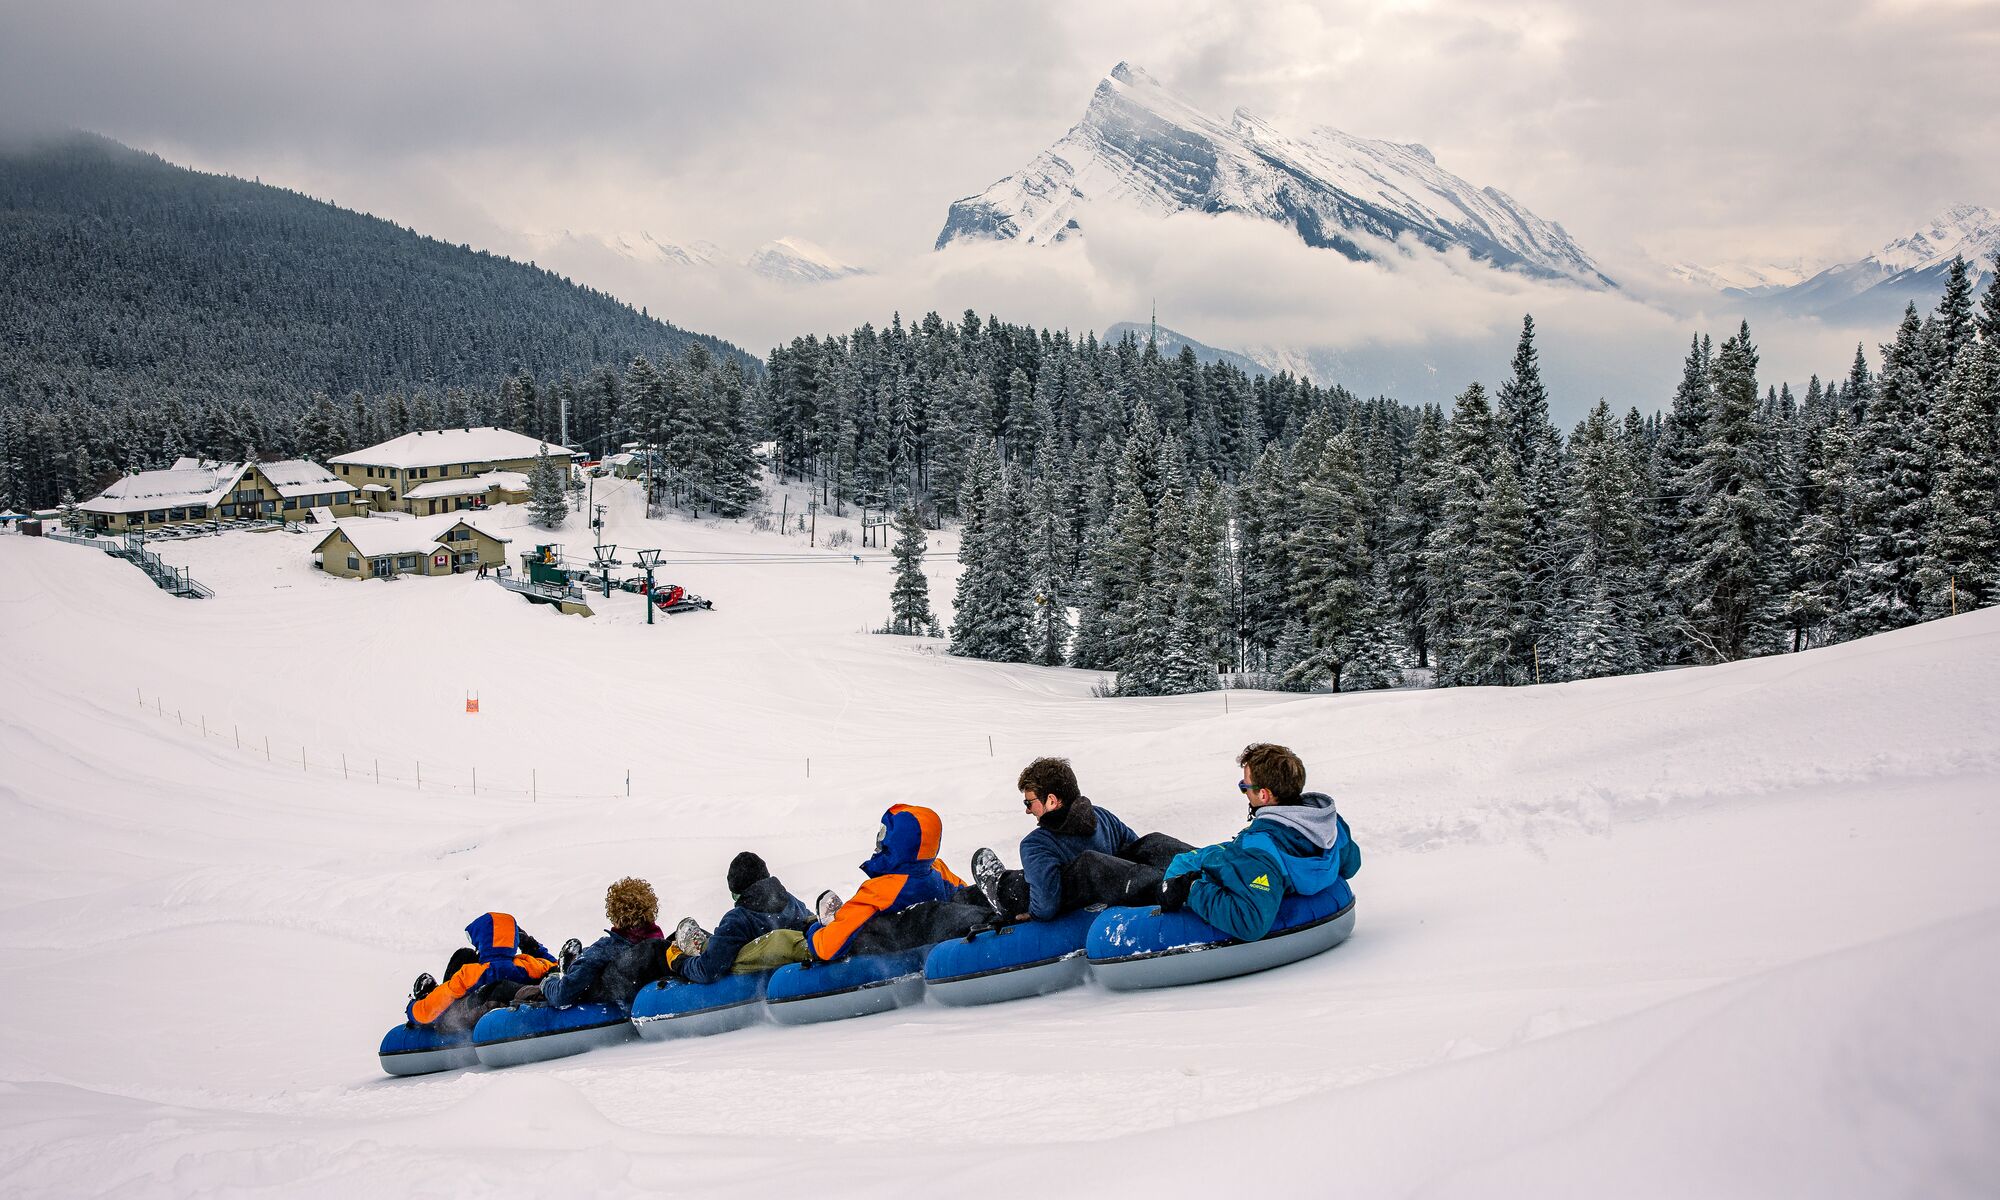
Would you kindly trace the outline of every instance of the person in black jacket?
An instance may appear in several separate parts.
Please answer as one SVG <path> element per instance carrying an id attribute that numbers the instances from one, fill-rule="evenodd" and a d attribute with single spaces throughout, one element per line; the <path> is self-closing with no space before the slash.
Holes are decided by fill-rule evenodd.
<path id="1" fill-rule="evenodd" d="M 813 920 L 813 913 L 776 878 L 771 875 L 763 859 L 755 853 L 744 850 L 731 861 L 725 879 L 735 906 L 721 918 L 698 952 L 683 952 L 671 957 L 671 973 L 690 983 L 712 983 L 731 974 L 738 954 L 753 940 L 781 928 L 803 932 Z"/>
<path id="2" fill-rule="evenodd" d="M 1020 843 L 1021 870 L 1005 870 L 991 849 L 976 851 L 971 865 L 979 895 L 1003 920 L 1048 920 L 1091 904 L 1138 905 L 1157 903 L 1165 868 L 1175 855 L 1193 848 L 1187 843 L 1164 833 L 1137 834 L 1115 815 L 1082 796 L 1071 764 L 1064 758 L 1042 757 L 1024 767 L 1017 780 L 1024 807 L 1037 825 Z"/>

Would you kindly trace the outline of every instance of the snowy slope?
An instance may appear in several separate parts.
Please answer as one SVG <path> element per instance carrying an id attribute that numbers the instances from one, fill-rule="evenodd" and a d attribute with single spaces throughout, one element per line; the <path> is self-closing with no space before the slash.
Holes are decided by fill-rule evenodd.
<path id="1" fill-rule="evenodd" d="M 129 566 L 83 548 L 0 535 L 0 949 L 0 1165 L 9 1195 L 176 1194 L 899 1194 L 1233 1194 L 1254 1155 L 1258 1182 L 1307 1193 L 1975 1195 L 2000 1165 L 1987 1133 L 2000 1109 L 2000 1050 L 1984 998 L 2000 985 L 1991 863 L 2000 846 L 2000 612 L 1981 612 L 1806 655 L 1635 678 L 1512 690 L 1097 700 L 1086 673 L 955 661 L 929 642 L 864 634 L 887 613 L 888 562 L 727 524 L 641 520 L 633 488 L 599 485 L 618 545 L 665 547 L 669 575 L 717 604 L 647 628 L 636 597 L 615 593 L 596 619 L 563 618 L 469 577 L 356 582 L 316 575 L 305 536 L 244 533 L 165 546 L 218 596 L 173 600 Z M 1168 992 L 1117 996 L 1092 988 L 984 1011 L 920 1007 L 869 1020 L 608 1051 L 543 1066 L 392 1082 L 372 1055 L 415 972 L 436 967 L 471 914 L 499 906 L 546 941 L 598 930 L 603 884 L 629 871 L 652 879 L 671 914 L 718 915 L 729 856 L 756 847 L 796 892 L 852 888 L 881 808 L 905 800 L 939 808 L 953 865 L 989 841 L 1011 860 L 1025 826 L 1011 780 L 1034 753 L 1072 754 L 1088 791 L 1137 827 L 1219 839 L 1241 821 L 1232 754 L 1259 738 L 1294 744 L 1365 846 L 1356 937 L 1325 957 L 1257 977 Z M 955 533 L 933 534 L 933 596 L 949 596 Z"/>
<path id="2" fill-rule="evenodd" d="M 939 250 L 961 240 L 1008 239 L 1047 245 L 1080 233 L 1092 203 L 1117 203 L 1159 216 L 1185 211 L 1242 213 L 1292 227 L 1308 245 L 1333 248 L 1354 259 L 1372 259 L 1401 236 L 1435 249 L 1463 248 L 1476 258 L 1531 274 L 1607 287 L 1613 284 L 1559 226 L 1545 221 L 1497 189 L 1477 187 L 1440 167 L 1424 146 L 1360 138 L 1323 126 L 1293 137 L 1240 108 L 1225 122 L 1204 113 L 1131 64 L 1121 63 L 1097 86 L 1081 122 L 1020 171 L 953 205 L 935 244 Z"/>

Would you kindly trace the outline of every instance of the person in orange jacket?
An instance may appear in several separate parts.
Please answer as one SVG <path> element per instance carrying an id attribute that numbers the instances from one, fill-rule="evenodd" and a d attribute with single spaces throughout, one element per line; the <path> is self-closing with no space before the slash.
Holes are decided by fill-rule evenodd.
<path id="1" fill-rule="evenodd" d="M 557 966 L 553 958 L 539 940 L 519 928 L 511 914 L 488 911 L 465 927 L 470 947 L 454 953 L 441 984 L 426 972 L 416 979 L 405 1014 L 410 1023 L 450 1031 L 470 1029 L 484 1013 L 510 1002 L 519 989 L 535 983 Z"/>
<path id="2" fill-rule="evenodd" d="M 820 896 L 819 917 L 805 931 L 806 950 L 815 961 L 830 961 L 849 953 L 880 954 L 915 948 L 965 934 L 994 919 L 984 907 L 954 902 L 966 884 L 938 858 L 942 837 L 942 820 L 932 809 L 897 804 L 884 813 L 872 856 L 860 866 L 870 879 L 843 905 L 831 891 Z"/>

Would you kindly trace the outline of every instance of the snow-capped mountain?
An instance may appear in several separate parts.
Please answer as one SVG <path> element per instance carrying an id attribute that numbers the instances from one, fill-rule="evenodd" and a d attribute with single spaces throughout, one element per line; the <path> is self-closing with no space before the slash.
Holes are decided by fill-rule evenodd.
<path id="1" fill-rule="evenodd" d="M 1671 275 L 1693 286 L 1724 292 L 1735 292 L 1752 295 L 1792 286 L 1802 282 L 1823 268 L 1824 263 L 1801 257 L 1767 263 L 1734 262 L 1706 266 L 1690 263 L 1677 263 L 1667 269 Z"/>
<path id="2" fill-rule="evenodd" d="M 1201 363 L 1221 362 L 1234 366 L 1250 375 L 1275 375 L 1277 371 L 1252 357 L 1229 350 L 1216 348 L 1170 329 L 1152 324 L 1120 321 L 1106 328 L 1102 336 L 1103 342 L 1115 344 L 1129 334 L 1142 342 L 1156 338 L 1159 354 L 1164 358 L 1177 357 L 1183 347 L 1190 348 Z"/>
<path id="3" fill-rule="evenodd" d="M 866 273 L 865 269 L 844 262 L 817 245 L 800 238 L 782 237 L 766 243 L 750 256 L 745 264 L 753 271 L 768 278 L 787 283 L 818 283 Z"/>
<path id="4" fill-rule="evenodd" d="M 2000 253 L 2000 216 L 1980 205 L 1959 204 L 1947 210 L 1912 233 L 1893 240 L 1860 260 L 1833 265 L 1794 285 L 1758 295 L 1759 303 L 1785 315 L 1815 315 L 1834 321 L 1893 321 L 1908 303 L 1930 308 L 1941 294 L 1953 258 L 1963 256 L 1975 274 L 1975 287 L 1991 275 L 1995 255 Z"/>
<path id="5" fill-rule="evenodd" d="M 1601 287 L 1616 286 L 1558 224 L 1545 221 L 1497 189 L 1479 188 L 1438 166 L 1430 151 L 1419 145 L 1364 139 L 1325 126 L 1292 136 L 1239 108 L 1226 123 L 1192 106 L 1133 65 L 1121 62 L 1097 87 L 1080 122 L 1021 170 L 952 205 L 935 248 L 965 241 L 1011 239 L 1045 246 L 1081 233 L 1091 204 L 1111 201 L 1161 216 L 1183 211 L 1244 213 L 1293 228 L 1306 243 L 1365 261 L 1381 255 L 1384 243 L 1404 236 L 1439 251 L 1457 246 L 1496 266 Z"/>
<path id="6" fill-rule="evenodd" d="M 635 262 L 676 267 L 703 267 L 715 265 L 723 259 L 723 251 L 713 243 L 701 240 L 679 243 L 663 240 L 646 231 L 627 231 L 596 233 L 563 230 L 553 233 L 529 233 L 524 235 L 537 254 L 546 255 L 580 251 L 597 252 L 607 251 L 619 258 Z"/>

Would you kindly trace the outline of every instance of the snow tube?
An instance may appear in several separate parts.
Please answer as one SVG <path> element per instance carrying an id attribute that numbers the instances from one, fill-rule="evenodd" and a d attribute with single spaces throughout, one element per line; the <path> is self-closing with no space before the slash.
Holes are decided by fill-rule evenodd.
<path id="1" fill-rule="evenodd" d="M 1103 906 L 1068 913 L 1050 921 L 1029 921 L 980 932 L 938 944 L 927 956 L 924 971 L 927 992 L 942 1003 L 961 1007 L 1030 997 L 1064 989 L 1082 982 L 1088 968 L 1085 953 L 1087 936 Z"/>
<path id="2" fill-rule="evenodd" d="M 1166 914 L 1155 908 L 1110 908 L 1098 917 L 1088 936 L 1087 955 L 1093 976 L 1110 989 L 1129 990 L 1197 983 L 1255 972 L 1290 963 L 1322 952 L 1345 940 L 1353 928 L 1354 900 L 1350 887 L 1343 880 L 1314 896 L 1288 895 L 1282 902 L 1270 934 L 1255 942 L 1239 942 L 1187 911 Z"/>
<path id="3" fill-rule="evenodd" d="M 428 1027 L 405 1023 L 390 1030 L 383 1038 L 379 1052 L 381 1067 L 390 1075 L 421 1075 L 476 1065 L 478 1061 L 470 1030 L 446 1033 Z"/>
<path id="4" fill-rule="evenodd" d="M 641 989 L 633 1003 L 632 1021 L 640 1037 L 650 1040 L 709 1035 L 738 1029 L 762 1019 L 761 1004 L 771 972 L 733 974 L 708 984 L 668 981 L 655 982 Z"/>
<path id="5" fill-rule="evenodd" d="M 595 1047 L 627 1040 L 636 1035 L 627 1013 L 605 1004 L 583 1004 L 561 1008 L 533 1003 L 494 1010 L 481 1018 L 473 1031 L 473 1043 L 481 1066 L 504 1067 L 580 1054 Z"/>
<path id="6" fill-rule="evenodd" d="M 921 1002 L 924 987 L 923 970 L 929 946 L 892 954 L 850 957 L 830 963 L 800 963 L 783 966 L 772 974 L 765 991 L 766 1008 L 772 1019 L 784 1024 L 806 1024 L 866 1015 Z"/>

